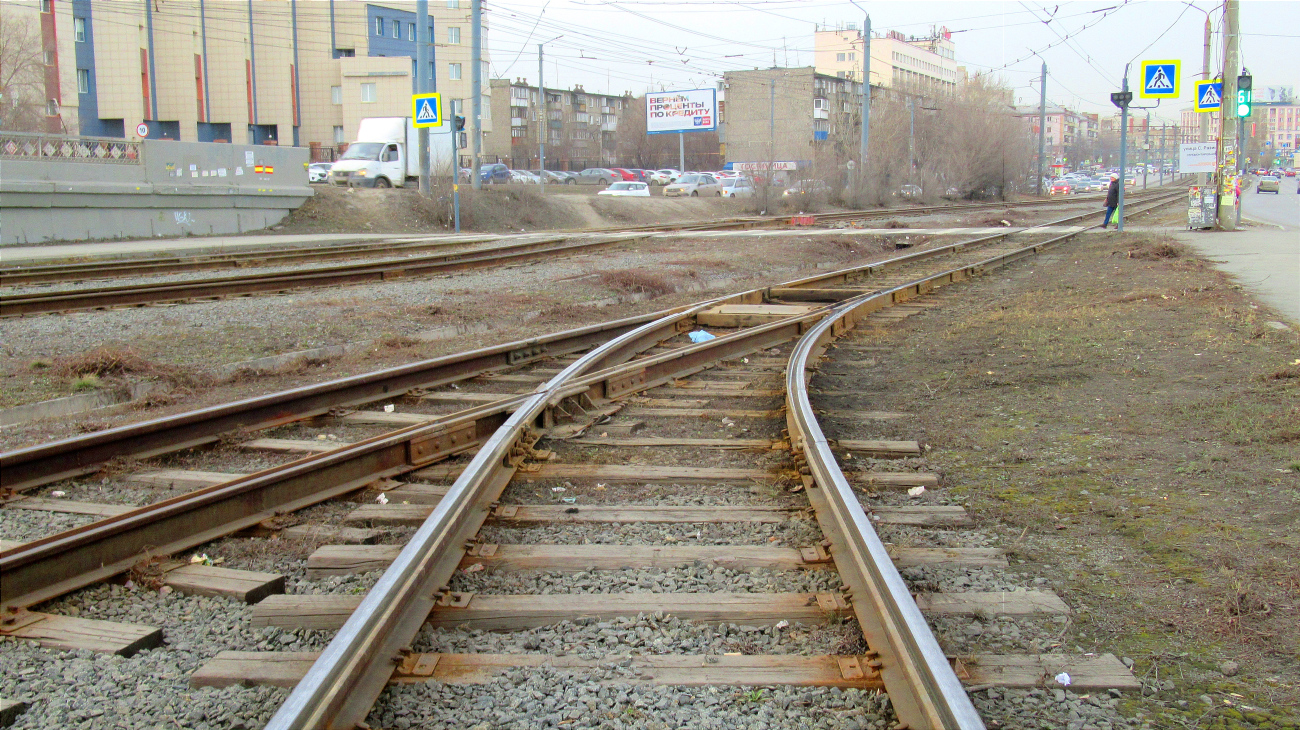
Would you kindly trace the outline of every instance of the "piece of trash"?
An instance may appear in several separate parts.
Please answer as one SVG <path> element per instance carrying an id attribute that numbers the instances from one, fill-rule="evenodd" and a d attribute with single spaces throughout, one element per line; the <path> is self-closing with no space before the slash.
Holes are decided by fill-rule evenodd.
<path id="1" fill-rule="evenodd" d="M 715 336 L 703 330 L 696 330 L 687 334 L 692 343 L 702 343 L 716 338 Z"/>
<path id="2" fill-rule="evenodd" d="M 481 563 L 475 563 L 463 569 L 463 572 L 468 574 L 478 572 L 485 570 L 485 566 Z"/>
<path id="3" fill-rule="evenodd" d="M 746 364 L 750 363 L 749 362 L 748 358 L 742 358 L 742 362 Z"/>
<path id="4" fill-rule="evenodd" d="M 1055 676 L 1054 679 L 1056 682 L 1063 686 L 1070 686 L 1072 682 L 1071 676 L 1067 673 L 1063 672 Z"/>
<path id="5" fill-rule="evenodd" d="M 606 488 L 606 484 L 602 483 L 597 483 L 595 487 L 597 490 L 604 491 Z"/>
<path id="6" fill-rule="evenodd" d="M 784 629 L 790 626 L 789 622 L 785 620 L 780 620 L 775 626 L 776 629 Z"/>
<path id="7" fill-rule="evenodd" d="M 327 438 L 328 437 L 324 434 L 320 434 L 316 437 L 317 439 L 318 440 L 326 440 Z"/>
<path id="8" fill-rule="evenodd" d="M 212 565 L 214 561 L 205 553 L 203 554 L 196 554 L 191 557 L 190 562 L 191 564 L 206 565 Z"/>
<path id="9" fill-rule="evenodd" d="M 453 383 L 448 386 L 452 389 L 459 390 L 459 388 L 458 384 Z"/>
<path id="10" fill-rule="evenodd" d="M 565 514 L 575 514 L 579 513 L 579 509 L 577 508 L 569 508 L 565 510 Z"/>
<path id="11" fill-rule="evenodd" d="M 390 503 L 388 498 L 387 498 L 385 493 L 380 493 L 376 499 L 376 502 L 381 505 Z"/>
<path id="12" fill-rule="evenodd" d="M 566 487 L 554 487 L 550 490 L 557 493 L 566 491 Z"/>
<path id="13" fill-rule="evenodd" d="M 395 404 L 388 404 L 383 406 L 383 411 L 387 413 L 391 413 L 395 411 Z"/>
<path id="14" fill-rule="evenodd" d="M 924 494 L 926 490 L 925 486 L 915 486 L 917 487 L 910 488 L 907 492 L 908 496 L 913 497 L 918 497 Z"/>
<path id="15" fill-rule="evenodd" d="M 571 504 L 575 503 L 577 498 L 575 497 L 562 497 L 562 501 L 566 503 Z"/>
<path id="16" fill-rule="evenodd" d="M 1004 219 L 999 222 L 1001 222 L 1003 226 L 1009 226 L 1013 225 L 1008 221 Z"/>
<path id="17" fill-rule="evenodd" d="M 51 492 L 51 496 L 57 498 L 61 498 L 66 496 L 66 492 L 61 490 L 58 490 Z"/>

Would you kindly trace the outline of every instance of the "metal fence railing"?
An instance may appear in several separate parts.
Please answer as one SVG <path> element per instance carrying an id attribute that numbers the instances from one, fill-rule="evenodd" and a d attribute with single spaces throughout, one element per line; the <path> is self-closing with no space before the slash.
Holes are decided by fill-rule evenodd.
<path id="1" fill-rule="evenodd" d="M 113 138 L 83 137 L 15 132 L 0 132 L 0 159 L 27 159 L 60 160 L 117 164 L 141 164 L 141 142 Z"/>

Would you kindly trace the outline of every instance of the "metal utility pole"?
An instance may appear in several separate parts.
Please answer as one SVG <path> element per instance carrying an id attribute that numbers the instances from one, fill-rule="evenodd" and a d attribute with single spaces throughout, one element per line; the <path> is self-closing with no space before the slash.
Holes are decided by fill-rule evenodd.
<path id="1" fill-rule="evenodd" d="M 773 181 L 775 126 L 775 76 L 769 80 L 770 91 L 769 110 L 769 164 L 766 171 L 764 190 L 764 214 L 770 209 L 770 192 Z"/>
<path id="2" fill-rule="evenodd" d="M 1217 183 L 1221 211 L 1224 196 L 1229 196 L 1234 207 L 1238 207 L 1231 178 L 1235 173 L 1239 158 L 1236 148 L 1238 143 L 1237 126 L 1235 117 L 1237 90 L 1239 30 L 1238 20 L 1239 0 L 1225 0 L 1224 11 L 1224 54 L 1220 116 L 1220 131 Z M 1236 214 L 1232 216 L 1219 216 L 1219 226 L 1225 230 L 1236 230 Z M 1229 157 L 1233 158 L 1233 164 L 1228 164 Z"/>
<path id="3" fill-rule="evenodd" d="M 907 101 L 907 107 L 909 114 L 909 164 L 908 179 L 909 183 L 914 182 L 913 174 L 915 167 L 914 140 L 914 118 L 915 120 L 913 97 L 908 96 Z"/>
<path id="4" fill-rule="evenodd" d="M 1159 161 L 1159 182 L 1160 186 L 1164 186 L 1164 173 L 1166 162 L 1166 156 L 1165 143 L 1166 139 L 1167 123 L 1162 123 L 1162 130 L 1160 146 Z"/>
<path id="5" fill-rule="evenodd" d="M 1038 162 L 1036 194 L 1041 196 L 1043 192 L 1043 183 L 1045 155 L 1045 118 L 1047 66 L 1044 61 L 1041 66 L 1040 89 L 1039 141 L 1038 154 Z"/>
<path id="6" fill-rule="evenodd" d="M 1118 231 L 1124 232 L 1124 207 L 1127 176 L 1127 151 L 1128 105 L 1127 99 L 1121 108 L 1120 162 L 1119 160 L 1120 173 L 1116 214 L 1118 218 L 1116 225 Z M 1128 78 L 1129 67 L 1126 63 L 1122 85 L 1122 93 L 1129 93 Z"/>
<path id="7" fill-rule="evenodd" d="M 863 41 L 863 77 L 862 92 L 863 96 L 862 107 L 860 161 L 859 159 L 860 171 L 859 178 L 863 183 L 859 188 L 865 190 L 865 183 L 868 174 L 867 170 L 871 92 L 870 84 L 871 38 L 871 22 L 869 14 L 865 14 Z"/>
<path id="8" fill-rule="evenodd" d="M 679 131 L 679 170 L 684 172 L 686 168 L 684 161 L 684 133 Z"/>
<path id="9" fill-rule="evenodd" d="M 428 16 L 428 0 L 417 0 L 417 13 L 416 40 L 417 46 L 416 93 L 430 93 L 430 64 L 428 56 L 429 45 Z M 419 128 L 418 133 L 418 157 L 420 173 L 419 188 L 420 193 L 427 196 L 431 194 L 431 178 L 428 128 Z M 455 165 L 453 160 L 453 175 L 455 175 Z"/>
<path id="10" fill-rule="evenodd" d="M 1202 80 L 1207 81 L 1211 79 L 1210 71 L 1211 53 L 1212 27 L 1208 11 L 1205 18 L 1203 56 Z M 1198 141 L 1202 143 L 1207 142 L 1210 117 L 1210 113 L 1201 113 L 1199 121 L 1200 128 Z M 1208 184 L 1212 181 L 1213 175 L 1209 173 L 1200 173 L 1198 183 L 1203 186 Z M 1224 103 L 1221 99 L 1220 114 L 1223 114 Z"/>
<path id="11" fill-rule="evenodd" d="M 471 90 L 472 100 L 472 185 L 475 190 L 481 189 L 482 183 L 480 176 L 482 144 L 482 96 L 481 92 L 482 74 L 482 0 L 472 0 L 472 37 L 471 60 L 472 86 Z"/>
<path id="12" fill-rule="evenodd" d="M 549 126 L 549 112 L 544 83 L 543 44 L 539 42 L 538 46 L 540 119 L 539 124 L 539 176 L 541 180 L 541 189 L 544 193 L 546 183 L 545 154 L 545 141 Z"/>

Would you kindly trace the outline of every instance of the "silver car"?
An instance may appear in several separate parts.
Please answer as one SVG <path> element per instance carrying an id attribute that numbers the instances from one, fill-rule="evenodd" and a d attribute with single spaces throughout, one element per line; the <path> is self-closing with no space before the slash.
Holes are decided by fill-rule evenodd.
<path id="1" fill-rule="evenodd" d="M 751 198 L 754 194 L 754 190 L 751 182 L 748 178 L 738 177 L 722 178 L 719 182 L 722 188 L 722 193 L 723 197 L 734 198 Z"/>
<path id="2" fill-rule="evenodd" d="M 663 193 L 665 197 L 688 197 L 715 196 L 719 197 L 723 195 L 723 188 L 713 176 L 705 173 L 685 173 L 671 184 L 665 187 Z"/>
<path id="3" fill-rule="evenodd" d="M 619 173 L 609 169 L 601 168 L 590 168 L 582 170 L 577 176 L 576 180 L 578 184 L 609 185 L 614 182 L 619 182 L 624 180 L 623 176 Z"/>

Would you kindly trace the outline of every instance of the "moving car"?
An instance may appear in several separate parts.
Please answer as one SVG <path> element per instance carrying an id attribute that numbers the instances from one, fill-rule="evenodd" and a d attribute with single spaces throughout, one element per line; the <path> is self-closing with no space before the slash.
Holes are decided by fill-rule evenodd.
<path id="1" fill-rule="evenodd" d="M 1048 189 L 1049 195 L 1070 195 L 1073 191 L 1073 187 L 1071 183 L 1063 179 L 1053 180 Z"/>
<path id="2" fill-rule="evenodd" d="M 1268 192 L 1272 192 L 1276 194 L 1280 194 L 1280 178 L 1273 175 L 1267 175 L 1259 178 L 1256 185 L 1256 193 Z"/>
<path id="3" fill-rule="evenodd" d="M 329 181 L 329 174 L 333 163 L 327 162 L 319 162 L 315 163 L 311 163 L 308 168 L 309 178 L 309 183 L 325 183 Z"/>
<path id="4" fill-rule="evenodd" d="M 903 184 L 897 194 L 901 197 L 907 199 L 919 199 L 921 196 L 923 191 L 920 186 L 913 184 Z"/>
<path id="5" fill-rule="evenodd" d="M 610 185 L 611 183 L 624 181 L 623 175 L 613 170 L 604 168 L 587 168 L 578 173 L 575 181 L 579 184 Z"/>
<path id="6" fill-rule="evenodd" d="M 723 197 L 734 198 L 750 198 L 754 196 L 754 190 L 751 181 L 743 177 L 728 177 L 719 180 L 722 190 Z"/>
<path id="7" fill-rule="evenodd" d="M 598 192 L 597 195 L 603 196 L 620 197 L 650 197 L 649 184 L 644 182 L 632 182 L 624 181 L 610 184 L 607 188 Z"/>
<path id="8" fill-rule="evenodd" d="M 818 180 L 801 180 L 796 182 L 782 192 L 782 197 L 801 197 L 824 194 L 830 193 L 830 188 L 825 182 Z"/>
<path id="9" fill-rule="evenodd" d="M 705 173 L 687 173 L 682 175 L 674 182 L 664 188 L 664 197 L 698 197 L 703 195 L 722 196 L 722 188 L 716 179 Z"/>

